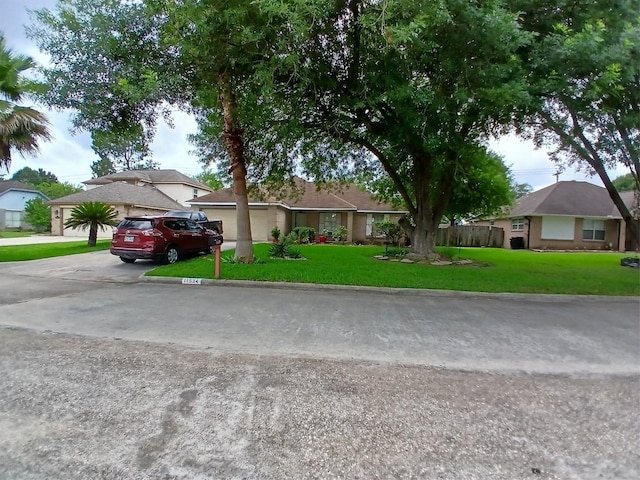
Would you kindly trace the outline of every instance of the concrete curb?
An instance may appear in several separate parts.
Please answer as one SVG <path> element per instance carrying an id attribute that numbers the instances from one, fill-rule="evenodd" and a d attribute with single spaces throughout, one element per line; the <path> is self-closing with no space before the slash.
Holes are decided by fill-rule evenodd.
<path id="1" fill-rule="evenodd" d="M 171 284 L 183 284 L 188 287 L 201 286 L 260 288 L 267 288 L 306 291 L 337 291 L 374 293 L 382 295 L 397 295 L 448 298 L 471 297 L 494 298 L 499 301 L 504 299 L 550 303 L 573 302 L 577 300 L 584 302 L 594 302 L 611 301 L 627 302 L 631 300 L 636 302 L 640 301 L 639 297 L 588 295 L 547 294 L 497 293 L 422 289 L 336 285 L 301 283 L 255 281 L 217 279 L 219 280 L 169 277 L 147 276 L 143 273 L 138 280 L 142 283 Z M 184 280 L 190 282 L 185 284 Z"/>

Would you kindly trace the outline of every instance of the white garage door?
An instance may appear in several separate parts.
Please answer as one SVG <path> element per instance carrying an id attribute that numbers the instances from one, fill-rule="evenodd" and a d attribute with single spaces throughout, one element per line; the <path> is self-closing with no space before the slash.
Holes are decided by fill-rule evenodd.
<path id="1" fill-rule="evenodd" d="M 210 220 L 223 220 L 223 235 L 224 239 L 231 241 L 237 240 L 237 230 L 236 209 L 206 209 L 202 209 Z M 253 209 L 250 212 L 252 239 L 257 242 L 261 242 L 268 241 L 268 233 L 267 216 L 268 210 L 257 210 Z"/>

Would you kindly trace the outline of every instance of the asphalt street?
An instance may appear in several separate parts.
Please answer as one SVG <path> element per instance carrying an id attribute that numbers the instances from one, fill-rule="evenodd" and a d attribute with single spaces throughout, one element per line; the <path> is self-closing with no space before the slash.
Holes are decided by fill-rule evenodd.
<path id="1" fill-rule="evenodd" d="M 153 478 L 487 478 L 638 479 L 640 327 L 638 298 L 500 295 L 239 284 L 188 285 L 138 282 L 139 275 L 155 265 L 145 261 L 126 266 L 105 251 L 63 258 L 0 265 L 0 479 Z"/>

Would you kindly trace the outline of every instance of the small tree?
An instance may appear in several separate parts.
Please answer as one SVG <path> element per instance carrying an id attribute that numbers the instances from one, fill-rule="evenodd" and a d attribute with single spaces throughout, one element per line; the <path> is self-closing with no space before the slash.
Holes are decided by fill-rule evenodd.
<path id="1" fill-rule="evenodd" d="M 375 231 L 384 234 L 388 241 L 395 247 L 399 247 L 399 243 L 404 233 L 403 229 L 398 225 L 400 224 L 389 221 L 379 221 L 374 223 Z"/>
<path id="2" fill-rule="evenodd" d="M 42 198 L 36 197 L 26 202 L 24 212 L 25 210 L 25 221 L 34 227 L 36 232 L 51 231 L 51 219 L 50 206 L 47 205 Z"/>
<path id="3" fill-rule="evenodd" d="M 96 245 L 97 239 L 97 231 L 99 227 L 103 232 L 108 227 L 116 224 L 117 212 L 110 206 L 101 202 L 84 202 L 73 209 L 71 213 L 71 217 L 64 222 L 65 228 L 80 228 L 82 231 L 89 227 L 89 237 L 87 246 L 92 247 Z"/>
<path id="4" fill-rule="evenodd" d="M 346 227 L 342 226 L 338 226 L 333 233 L 332 236 L 335 241 L 342 242 L 346 241 L 348 233 L 348 231 Z"/>

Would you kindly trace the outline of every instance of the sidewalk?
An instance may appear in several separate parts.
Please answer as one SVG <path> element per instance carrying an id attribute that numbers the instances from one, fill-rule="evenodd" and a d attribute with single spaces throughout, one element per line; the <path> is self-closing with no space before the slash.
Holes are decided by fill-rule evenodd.
<path id="1" fill-rule="evenodd" d="M 88 241 L 88 230 L 87 235 L 80 237 L 63 236 L 41 235 L 35 235 L 27 237 L 4 238 L 0 238 L 0 246 L 21 245 L 41 244 L 65 242 Z"/>

